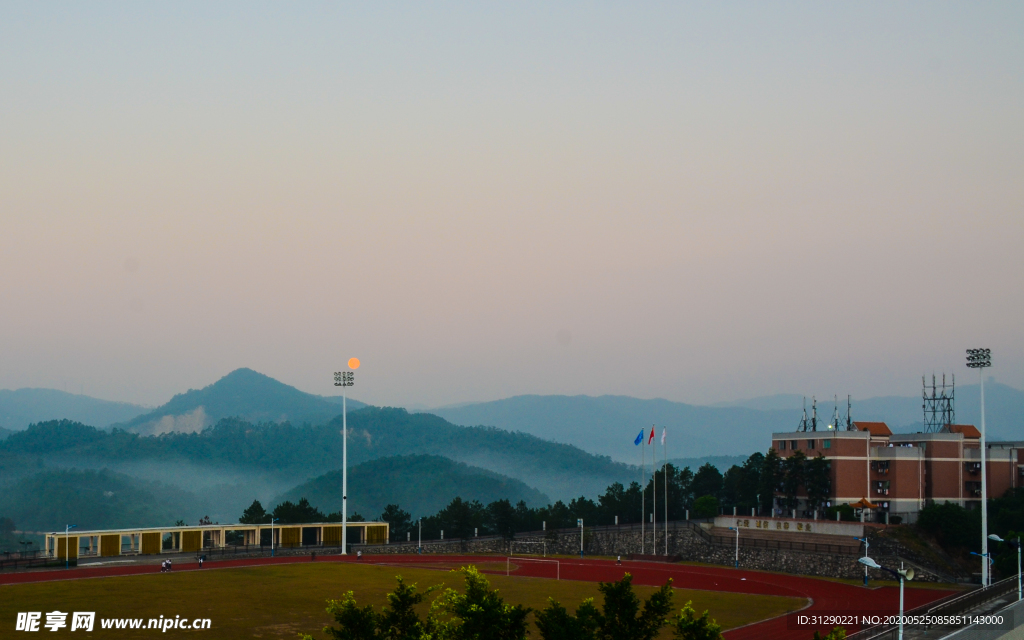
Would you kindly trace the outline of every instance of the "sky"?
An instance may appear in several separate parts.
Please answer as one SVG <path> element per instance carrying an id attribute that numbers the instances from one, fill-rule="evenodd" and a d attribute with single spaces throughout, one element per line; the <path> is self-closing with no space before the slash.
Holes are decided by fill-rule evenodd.
<path id="1" fill-rule="evenodd" d="M 49 387 L 154 406 L 246 366 L 313 393 L 333 394 L 332 374 L 354 355 L 362 361 L 352 396 L 376 404 L 429 407 L 527 394 L 617 394 L 704 404 L 781 393 L 868 396 L 918 394 L 921 374 L 951 372 L 966 383 L 977 379 L 964 367 L 964 348 L 991 347 L 995 379 L 1024 388 L 1024 4 L 1017 2 L 709 3 L 67 3 L 4 2 L 0 12 L 0 388 Z"/>

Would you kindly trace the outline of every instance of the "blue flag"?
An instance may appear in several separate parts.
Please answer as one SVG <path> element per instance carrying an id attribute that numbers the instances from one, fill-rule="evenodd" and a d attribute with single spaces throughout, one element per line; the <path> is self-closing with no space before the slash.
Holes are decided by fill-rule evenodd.
<path id="1" fill-rule="evenodd" d="M 644 434 L 644 429 L 641 429 L 639 433 L 634 442 L 634 445 L 639 445 L 642 443 Z"/>

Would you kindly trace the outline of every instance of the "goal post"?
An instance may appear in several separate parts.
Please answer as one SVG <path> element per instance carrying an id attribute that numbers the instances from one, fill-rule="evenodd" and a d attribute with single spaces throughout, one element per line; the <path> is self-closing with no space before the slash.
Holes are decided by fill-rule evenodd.
<path id="1" fill-rule="evenodd" d="M 556 571 L 556 580 L 560 580 L 560 561 L 552 559 L 540 559 L 536 558 L 507 556 L 506 561 L 506 575 L 510 576 L 510 568 L 513 561 L 521 563 L 539 563 L 554 564 Z"/>
<path id="2" fill-rule="evenodd" d="M 544 541 L 539 542 L 521 541 L 514 541 L 510 541 L 509 552 L 510 555 L 514 555 L 516 545 L 526 546 L 529 550 L 531 544 L 534 548 L 539 545 L 541 547 L 542 557 L 546 557 L 546 542 Z M 528 550 L 522 554 L 525 555 L 532 553 Z"/>

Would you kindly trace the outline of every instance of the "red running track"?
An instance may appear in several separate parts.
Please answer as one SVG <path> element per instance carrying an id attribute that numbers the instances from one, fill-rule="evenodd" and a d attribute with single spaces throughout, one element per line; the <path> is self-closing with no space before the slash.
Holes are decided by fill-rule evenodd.
<path id="1" fill-rule="evenodd" d="M 625 572 L 631 573 L 636 584 L 659 586 L 672 577 L 674 587 L 726 592 L 801 597 L 812 603 L 800 613 L 826 615 L 868 612 L 875 614 L 898 613 L 899 587 L 867 588 L 807 577 L 715 567 L 628 561 L 619 566 L 611 560 L 575 559 L 560 559 L 560 578 L 590 582 L 619 580 Z M 159 565 L 84 566 L 68 571 L 29 571 L 0 575 L 0 585 L 160 573 Z M 787 615 L 726 631 L 726 640 L 809 640 L 816 628 L 793 628 Z M 505 556 L 365 556 L 361 561 L 351 556 L 319 556 L 316 562 L 360 562 L 370 564 L 415 564 L 505 562 Z M 309 558 L 292 556 L 275 558 L 252 558 L 206 562 L 203 571 L 236 567 L 304 563 L 310 562 Z M 946 590 L 906 588 L 904 607 L 908 610 L 954 593 Z M 523 563 L 514 571 L 514 575 L 550 578 L 555 577 L 552 563 Z M 198 563 L 193 562 L 176 565 L 174 571 L 198 570 Z M 829 628 L 818 629 L 824 634 Z"/>

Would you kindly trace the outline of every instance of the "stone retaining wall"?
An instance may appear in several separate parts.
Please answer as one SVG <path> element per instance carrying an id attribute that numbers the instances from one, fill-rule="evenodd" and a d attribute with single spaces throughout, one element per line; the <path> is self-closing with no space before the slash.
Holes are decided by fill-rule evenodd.
<path id="1" fill-rule="evenodd" d="M 816 576 L 863 579 L 864 566 L 858 563 L 855 556 L 836 555 L 785 549 L 746 548 L 741 546 L 739 550 L 739 564 L 740 568 Z M 712 545 L 685 524 L 669 531 L 668 542 L 668 554 L 681 557 L 683 561 L 733 566 L 735 562 L 735 547 Z M 651 533 L 647 533 L 642 547 L 640 531 L 605 529 L 584 530 L 583 543 L 585 554 L 589 556 L 614 556 L 645 553 L 651 555 Z M 423 542 L 423 554 L 487 553 L 509 555 L 509 541 L 499 537 L 482 537 L 465 540 L 452 540 Z M 580 551 L 580 535 L 578 530 L 570 529 L 530 535 L 518 535 L 515 542 L 545 542 L 547 555 L 578 555 Z M 401 542 L 387 545 L 353 545 L 353 551 L 361 550 L 366 554 L 408 554 L 417 552 L 416 543 Z M 899 567 L 899 558 L 883 553 L 872 556 L 880 564 Z M 915 580 L 928 581 L 940 581 L 936 576 L 923 571 Z M 868 570 L 873 579 L 892 579 L 886 572 Z M 665 554 L 665 539 L 663 531 L 659 536 L 657 553 Z M 516 549 L 517 554 L 528 553 L 524 548 Z"/>

